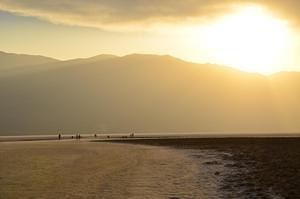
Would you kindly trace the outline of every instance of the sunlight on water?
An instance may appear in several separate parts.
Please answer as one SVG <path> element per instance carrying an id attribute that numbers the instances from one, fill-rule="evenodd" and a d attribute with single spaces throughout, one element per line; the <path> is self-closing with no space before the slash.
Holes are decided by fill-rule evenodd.
<path id="1" fill-rule="evenodd" d="M 297 161 L 297 140 L 290 139 L 290 144 L 280 141 L 272 141 L 283 148 L 285 152 L 276 151 L 273 144 L 261 142 L 246 144 L 241 141 L 236 142 L 219 140 L 219 144 L 214 141 L 194 141 L 197 145 L 189 144 L 191 147 L 172 147 L 171 140 L 165 147 L 159 146 L 123 144 L 117 143 L 105 143 L 81 141 L 62 141 L 6 142 L 0 143 L 0 198 L 105 198 L 156 199 L 223 198 L 282 198 L 279 193 L 297 195 L 297 181 L 292 181 L 288 184 L 283 184 L 278 180 L 293 179 L 294 174 L 298 169 L 299 162 L 289 162 L 290 158 Z M 285 193 L 283 188 L 277 186 L 288 186 L 289 193 Z M 277 167 L 273 167 L 273 161 L 277 161 Z"/>
<path id="2" fill-rule="evenodd" d="M 174 149 L 148 146 L 135 146 L 118 144 L 90 143 L 83 141 L 74 142 L 68 141 L 58 142 L 13 143 L 1 143 L 0 148 L 0 160 L 2 164 L 0 166 L 0 198 L 41 198 L 184 198 L 205 197 L 208 193 L 202 189 L 198 181 L 198 165 L 189 158 L 183 153 Z"/>

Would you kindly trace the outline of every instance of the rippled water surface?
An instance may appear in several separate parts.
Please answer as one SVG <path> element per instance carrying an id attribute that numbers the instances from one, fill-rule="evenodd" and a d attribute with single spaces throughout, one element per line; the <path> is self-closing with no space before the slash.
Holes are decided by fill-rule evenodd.
<path id="1" fill-rule="evenodd" d="M 153 141 L 136 141 L 138 145 L 122 143 L 112 143 L 77 141 L 12 142 L 0 143 L 0 198 L 107 198 L 164 198 L 168 199 L 191 198 L 298 198 L 299 162 L 297 158 L 299 147 L 298 140 L 285 144 L 271 143 L 268 147 L 265 143 L 256 143 L 248 144 L 238 141 L 238 143 L 213 141 L 197 141 L 193 140 Z M 281 154 L 275 150 L 275 155 L 271 155 L 277 147 L 286 152 Z M 288 185 L 282 182 L 289 181 Z M 278 164 L 271 167 L 272 163 Z M 293 157 L 294 161 L 288 161 Z M 139 142 L 144 142 L 142 146 Z M 283 191 L 278 187 L 282 187 Z"/>
<path id="2" fill-rule="evenodd" d="M 102 143 L 93 143 L 82 141 L 74 142 L 68 141 L 66 142 L 49 141 L 45 142 L 0 143 L 0 198 L 115 198 L 196 198 L 206 198 L 207 195 L 206 190 L 201 189 L 198 179 L 198 165 L 190 158 L 183 153 L 175 149 L 149 146 L 141 146 L 124 144 Z"/>

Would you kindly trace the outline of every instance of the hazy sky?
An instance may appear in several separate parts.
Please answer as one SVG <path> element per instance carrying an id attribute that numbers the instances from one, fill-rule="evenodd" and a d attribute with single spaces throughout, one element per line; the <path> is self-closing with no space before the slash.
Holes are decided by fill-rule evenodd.
<path id="1" fill-rule="evenodd" d="M 119 55 L 135 53 L 169 54 L 187 60 L 201 63 L 206 62 L 232 66 L 249 71 L 268 73 L 284 70 L 300 70 L 300 60 L 298 55 L 300 51 L 300 38 L 299 34 L 300 20 L 300 0 L 254 0 L 250 1 L 244 0 L 144 0 L 58 0 L 0 0 L 0 50 L 4 51 L 31 54 L 40 54 L 61 59 L 68 59 L 78 57 L 87 57 L 104 53 Z"/>

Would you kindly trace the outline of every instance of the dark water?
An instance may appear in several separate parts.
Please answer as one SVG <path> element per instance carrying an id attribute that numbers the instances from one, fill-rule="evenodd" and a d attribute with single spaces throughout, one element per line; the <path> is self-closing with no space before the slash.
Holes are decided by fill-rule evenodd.
<path id="1" fill-rule="evenodd" d="M 198 162 L 200 171 L 198 174 L 199 185 L 204 189 L 214 192 L 213 196 L 217 198 L 300 198 L 300 138 L 222 138 L 218 139 L 212 138 L 207 138 L 203 139 L 199 138 L 188 138 L 186 139 L 156 139 L 121 141 L 139 144 L 145 144 L 161 146 L 166 146 L 184 150 L 187 155 Z"/>

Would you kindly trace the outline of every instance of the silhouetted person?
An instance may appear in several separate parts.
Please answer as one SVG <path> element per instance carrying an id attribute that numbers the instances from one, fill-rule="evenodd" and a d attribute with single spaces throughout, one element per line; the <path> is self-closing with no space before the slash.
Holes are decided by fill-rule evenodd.
<path id="1" fill-rule="evenodd" d="M 61 140 L 61 134 L 59 134 L 58 137 L 59 140 Z"/>
<path id="2" fill-rule="evenodd" d="M 97 134 L 94 134 L 95 139 L 97 136 Z"/>

